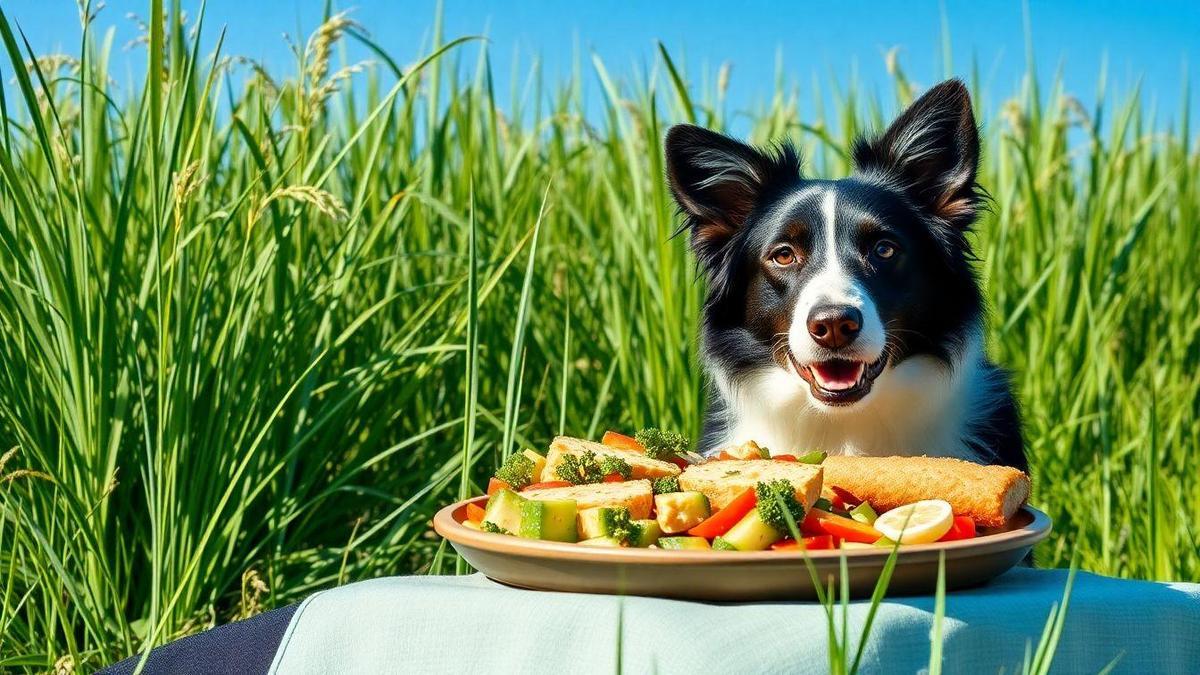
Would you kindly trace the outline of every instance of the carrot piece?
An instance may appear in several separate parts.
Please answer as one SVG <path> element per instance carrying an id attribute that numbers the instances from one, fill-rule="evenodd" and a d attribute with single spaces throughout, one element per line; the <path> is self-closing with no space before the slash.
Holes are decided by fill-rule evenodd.
<path id="1" fill-rule="evenodd" d="M 731 502 L 708 518 L 688 531 L 688 535 L 703 537 L 710 539 L 724 534 L 756 506 L 756 497 L 754 488 L 748 488 Z"/>
<path id="2" fill-rule="evenodd" d="M 773 455 L 771 459 L 781 461 L 799 462 L 798 458 L 792 454 L 780 454 L 778 455 Z"/>
<path id="3" fill-rule="evenodd" d="M 466 520 L 477 524 L 481 523 L 485 515 L 485 509 L 474 503 L 468 503 L 466 506 Z"/>
<path id="4" fill-rule="evenodd" d="M 603 476 L 602 482 L 606 483 L 623 482 L 624 478 L 620 473 L 614 472 Z"/>
<path id="5" fill-rule="evenodd" d="M 976 526 L 974 520 L 967 516 L 954 516 L 953 523 L 950 530 L 941 538 L 937 541 L 950 541 L 974 538 L 976 535 Z"/>
<path id="6" fill-rule="evenodd" d="M 724 450 L 722 450 L 716 457 L 717 460 L 732 460 L 737 459 L 732 454 Z"/>
<path id="7" fill-rule="evenodd" d="M 553 488 L 568 487 L 572 485 L 569 481 L 556 480 L 554 481 L 546 481 L 534 483 L 531 484 L 521 490 L 522 492 L 537 489 L 546 489 Z"/>
<path id="8" fill-rule="evenodd" d="M 873 543 L 883 536 L 879 531 L 869 525 L 819 509 L 811 509 L 806 516 L 802 528 L 805 534 L 826 534 L 848 541 L 864 543 Z"/>
<path id="9" fill-rule="evenodd" d="M 634 438 L 612 430 L 607 430 L 602 438 L 602 444 L 611 447 L 641 452 L 645 452 L 645 447 Z"/>
<path id="10" fill-rule="evenodd" d="M 500 479 L 493 477 L 489 479 L 486 494 L 490 497 L 492 496 L 501 489 L 513 490 L 512 486 Z"/>

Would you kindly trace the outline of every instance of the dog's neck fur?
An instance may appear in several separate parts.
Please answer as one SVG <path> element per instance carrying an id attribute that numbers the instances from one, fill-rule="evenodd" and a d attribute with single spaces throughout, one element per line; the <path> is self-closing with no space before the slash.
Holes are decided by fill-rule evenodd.
<path id="1" fill-rule="evenodd" d="M 795 374 L 774 365 L 733 379 L 726 373 L 714 372 L 714 381 L 724 404 L 724 437 L 713 449 L 739 444 L 751 439 L 779 454 L 823 450 L 834 455 L 921 455 L 951 457 L 987 462 L 992 451 L 977 440 L 978 425 L 1005 390 L 994 368 L 989 367 L 977 329 L 952 358 L 951 364 L 925 355 L 914 355 L 889 368 L 879 377 L 868 397 L 849 409 L 817 408 L 808 395 L 808 385 Z"/>

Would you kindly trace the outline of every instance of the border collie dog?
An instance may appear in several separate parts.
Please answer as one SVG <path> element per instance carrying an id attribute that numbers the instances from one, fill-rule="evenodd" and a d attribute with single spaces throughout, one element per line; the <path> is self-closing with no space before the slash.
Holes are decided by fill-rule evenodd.
<path id="1" fill-rule="evenodd" d="M 976 180 L 980 144 L 969 95 L 961 81 L 951 80 L 934 87 L 915 102 L 879 137 L 857 141 L 853 149 L 854 175 L 837 181 L 804 178 L 796 150 L 785 144 L 765 152 L 706 129 L 683 124 L 671 128 L 664 141 L 669 180 L 707 286 L 701 331 L 703 360 L 714 386 L 701 447 L 705 452 L 753 439 L 779 453 L 820 449 L 832 454 L 948 456 L 1027 469 L 1017 407 L 1006 376 L 984 353 L 982 326 L 985 313 L 967 234 L 985 197 Z"/>

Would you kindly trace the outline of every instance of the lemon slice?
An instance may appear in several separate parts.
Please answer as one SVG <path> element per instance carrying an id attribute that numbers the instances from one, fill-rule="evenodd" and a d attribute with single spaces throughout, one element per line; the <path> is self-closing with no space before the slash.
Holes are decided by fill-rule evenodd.
<path id="1" fill-rule="evenodd" d="M 949 531 L 953 523 L 953 515 L 951 507 L 945 500 L 934 500 L 920 501 L 893 509 L 879 516 L 873 526 L 889 539 L 904 544 L 919 544 L 935 542 Z"/>

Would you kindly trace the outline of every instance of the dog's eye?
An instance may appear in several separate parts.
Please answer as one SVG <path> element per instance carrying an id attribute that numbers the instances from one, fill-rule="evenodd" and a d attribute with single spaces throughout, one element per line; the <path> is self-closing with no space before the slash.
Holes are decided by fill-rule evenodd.
<path id="1" fill-rule="evenodd" d="M 875 243 L 872 249 L 872 256 L 880 260 L 890 260 L 898 253 L 898 247 L 894 242 L 884 239 Z"/>
<path id="2" fill-rule="evenodd" d="M 777 249 L 771 254 L 771 260 L 776 264 L 780 266 L 787 266 L 796 262 L 796 256 L 792 248 L 784 246 Z"/>

